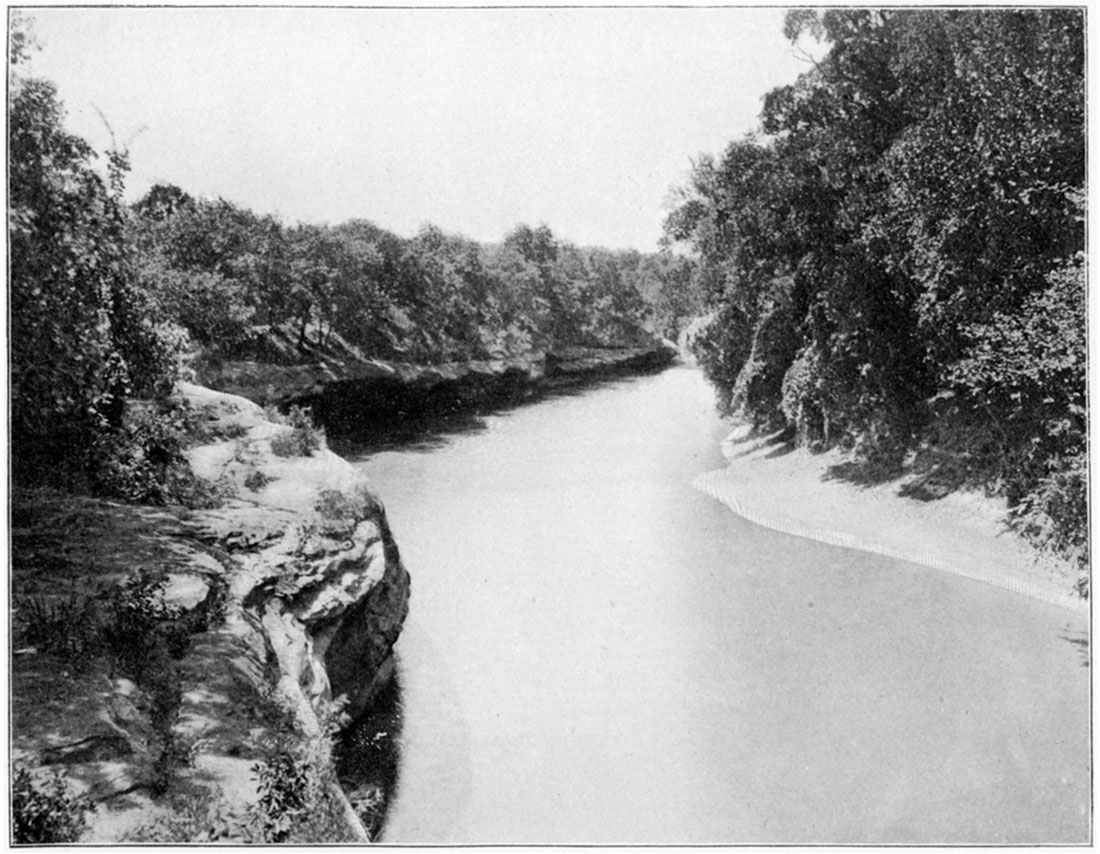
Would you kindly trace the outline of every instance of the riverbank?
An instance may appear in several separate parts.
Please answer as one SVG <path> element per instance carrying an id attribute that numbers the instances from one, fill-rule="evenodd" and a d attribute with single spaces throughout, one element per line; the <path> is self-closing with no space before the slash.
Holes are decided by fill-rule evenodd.
<path id="1" fill-rule="evenodd" d="M 616 348 L 569 348 L 551 352 L 537 352 L 509 359 L 483 360 L 427 365 L 366 359 L 347 349 L 336 349 L 308 363 L 200 360 L 195 370 L 202 385 L 250 399 L 262 405 L 307 406 L 324 425 L 353 427 L 359 424 L 427 415 L 452 414 L 494 403 L 517 403 L 547 389 L 573 385 L 602 377 L 637 374 L 665 368 L 677 359 L 677 350 L 666 343 L 655 341 L 648 346 Z"/>
<path id="2" fill-rule="evenodd" d="M 743 426 L 734 430 L 721 445 L 728 467 L 699 476 L 694 486 L 727 504 L 736 513 L 762 526 L 819 541 L 895 557 L 992 585 L 1077 612 L 1088 612 L 1088 601 L 1075 593 L 1076 570 L 1069 562 L 1041 555 L 1008 528 L 1006 500 L 963 489 L 933 498 L 913 497 L 922 494 L 915 473 L 867 483 L 849 456 L 836 450 L 818 454 L 786 444 L 776 435 L 758 436 Z"/>

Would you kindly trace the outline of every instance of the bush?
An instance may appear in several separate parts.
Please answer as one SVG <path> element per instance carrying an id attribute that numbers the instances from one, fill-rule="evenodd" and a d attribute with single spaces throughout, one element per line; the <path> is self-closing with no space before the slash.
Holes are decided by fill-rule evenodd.
<path id="1" fill-rule="evenodd" d="M 52 653 L 64 657 L 80 669 L 87 666 L 102 646 L 102 635 L 95 604 L 91 599 L 81 597 L 74 593 L 66 599 L 53 600 L 44 596 L 16 596 L 13 617 L 17 642 L 31 646 L 42 652 Z"/>
<path id="2" fill-rule="evenodd" d="M 253 834 L 245 818 L 232 810 L 225 800 L 205 791 L 202 795 L 181 796 L 168 805 L 172 811 L 168 814 L 159 816 L 127 833 L 123 840 L 127 843 L 164 843 L 187 844 L 227 841 L 257 844 L 264 842 Z"/>
<path id="3" fill-rule="evenodd" d="M 177 632 L 167 630 L 182 614 L 180 607 L 167 604 L 164 599 L 165 581 L 140 568 L 136 573 L 116 588 L 110 600 L 110 621 L 105 631 L 109 645 L 122 664 L 134 678 L 141 679 L 148 668 L 149 659 L 155 655 L 158 640 L 167 645 L 173 658 L 180 658 L 186 649 L 187 641 L 183 627 Z"/>
<path id="4" fill-rule="evenodd" d="M 268 418 L 275 423 L 291 426 L 292 430 L 273 437 L 271 441 L 272 452 L 279 457 L 311 456 L 313 451 L 322 447 L 325 432 L 314 425 L 310 410 L 297 406 L 291 406 L 285 416 L 270 408 L 266 412 Z"/>
<path id="5" fill-rule="evenodd" d="M 814 345 L 808 345 L 801 350 L 785 374 L 782 382 L 780 407 L 789 424 L 795 427 L 799 443 L 815 449 L 820 447 L 828 440 L 829 426 L 827 418 L 828 407 L 824 397 L 820 351 Z"/>
<path id="6" fill-rule="evenodd" d="M 257 492 L 261 490 L 268 484 L 275 479 L 258 470 L 254 470 L 244 479 L 243 484 L 249 491 Z"/>
<path id="7" fill-rule="evenodd" d="M 1077 591 L 1083 596 L 1089 596 L 1088 485 L 1087 455 L 1081 453 L 1070 456 L 1054 458 L 1049 464 L 1049 472 L 1011 511 L 1015 527 L 1040 550 L 1051 552 L 1074 562 L 1078 569 Z"/>
<path id="8" fill-rule="evenodd" d="M 305 817 L 320 795 L 317 774 L 312 764 L 296 750 L 283 745 L 251 768 L 258 784 L 259 798 L 256 805 L 255 815 L 262 839 L 269 842 L 283 842 L 288 838 L 293 827 Z"/>
<path id="9" fill-rule="evenodd" d="M 51 844 L 76 842 L 87 826 L 85 813 L 95 808 L 88 797 L 73 794 L 62 776 L 56 772 L 49 778 L 36 778 L 24 767 L 17 765 L 13 767 L 11 812 L 12 818 L 12 838 L 15 844 Z"/>
<path id="10" fill-rule="evenodd" d="M 207 508 L 219 506 L 226 490 L 222 485 L 204 480 L 193 473 L 184 454 L 186 448 L 205 435 L 198 414 L 188 405 L 175 401 L 136 402 L 129 407 L 119 428 L 99 436 L 93 445 L 88 466 L 91 473 L 91 488 L 94 493 L 130 502 L 159 505 L 180 504 L 193 508 Z"/>
<path id="11" fill-rule="evenodd" d="M 174 729 L 182 699 L 182 683 L 177 660 L 183 657 L 190 643 L 190 629 L 181 619 L 182 610 L 164 601 L 165 581 L 142 569 L 117 588 L 111 599 L 111 618 L 105 632 L 109 646 L 122 670 L 149 694 L 149 717 L 156 740 L 150 746 L 156 748 L 151 785 L 154 796 L 165 793 L 175 768 L 190 761 L 189 750 L 177 741 Z"/>

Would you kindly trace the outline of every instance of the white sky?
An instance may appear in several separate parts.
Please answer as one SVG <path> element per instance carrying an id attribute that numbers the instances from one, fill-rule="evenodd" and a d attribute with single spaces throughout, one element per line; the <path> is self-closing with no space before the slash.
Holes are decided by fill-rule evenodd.
<path id="1" fill-rule="evenodd" d="M 338 222 L 357 216 L 407 236 L 426 222 L 487 242 L 497 242 L 517 222 L 548 223 L 557 235 L 583 245 L 655 250 L 670 188 L 684 182 L 692 156 L 722 150 L 726 143 L 756 126 L 763 95 L 808 68 L 782 36 L 783 8 L 635 9 L 395 9 L 29 8 L 42 49 L 33 58 L 30 71 L 57 82 L 71 129 L 102 149 L 110 139 L 95 108 L 103 112 L 120 141 L 131 140 L 132 167 L 128 196 L 135 199 L 156 182 L 174 183 L 196 196 L 218 196 L 285 221 Z"/>

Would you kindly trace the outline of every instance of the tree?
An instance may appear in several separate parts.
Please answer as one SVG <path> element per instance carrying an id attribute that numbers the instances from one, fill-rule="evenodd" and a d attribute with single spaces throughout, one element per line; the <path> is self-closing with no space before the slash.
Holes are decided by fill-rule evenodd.
<path id="1" fill-rule="evenodd" d="M 163 221 L 174 215 L 182 209 L 194 207 L 195 201 L 191 196 L 175 185 L 161 184 L 155 184 L 140 201 L 134 205 L 134 211 L 140 216 L 157 221 Z"/>
<path id="2" fill-rule="evenodd" d="M 1080 10 L 871 10 L 792 11 L 785 30 L 792 39 L 805 31 L 829 42 L 829 53 L 795 83 L 767 93 L 760 121 L 765 137 L 749 136 L 730 145 L 721 159 L 700 158 L 665 227 L 669 242 L 688 241 L 697 256 L 696 286 L 711 314 L 697 341 L 700 359 L 725 402 L 760 423 L 786 423 L 804 442 L 854 445 L 866 459 L 899 465 L 907 450 L 932 445 L 968 478 L 1002 488 L 1038 537 L 1061 547 L 1080 540 L 1084 511 L 1084 273 L 1078 257 L 1084 238 L 1084 38 Z"/>
<path id="3" fill-rule="evenodd" d="M 121 202 L 122 182 L 128 165 L 124 151 L 108 153 L 106 178 L 92 166 L 96 156 L 89 145 L 63 128 L 63 111 L 52 83 L 23 77 L 13 69 L 9 84 L 9 245 L 10 249 L 12 442 L 20 451 L 13 456 L 16 477 L 41 477 L 43 458 L 52 468 L 94 464 L 88 453 L 96 437 L 119 427 L 127 395 L 150 396 L 166 392 L 174 380 L 175 352 L 168 333 L 135 286 L 132 257 L 124 232 L 125 212 Z M 24 53 L 13 50 L 12 59 L 16 64 Z"/>

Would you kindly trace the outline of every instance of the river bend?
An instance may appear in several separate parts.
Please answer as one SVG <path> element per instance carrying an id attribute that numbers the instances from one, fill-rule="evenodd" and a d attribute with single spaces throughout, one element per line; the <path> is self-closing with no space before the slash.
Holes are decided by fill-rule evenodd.
<path id="1" fill-rule="evenodd" d="M 694 476 L 724 465 L 718 445 L 726 429 L 714 413 L 712 395 L 697 370 L 680 366 L 656 375 L 617 381 L 467 422 L 468 431 L 375 453 L 341 442 L 382 494 L 413 583 L 410 616 L 398 646 L 405 715 L 399 788 L 382 841 L 390 843 L 1041 843 L 1089 840 L 1089 672 L 1081 652 L 1088 619 L 995 588 L 904 562 L 798 539 L 754 526 L 690 486 Z"/>

